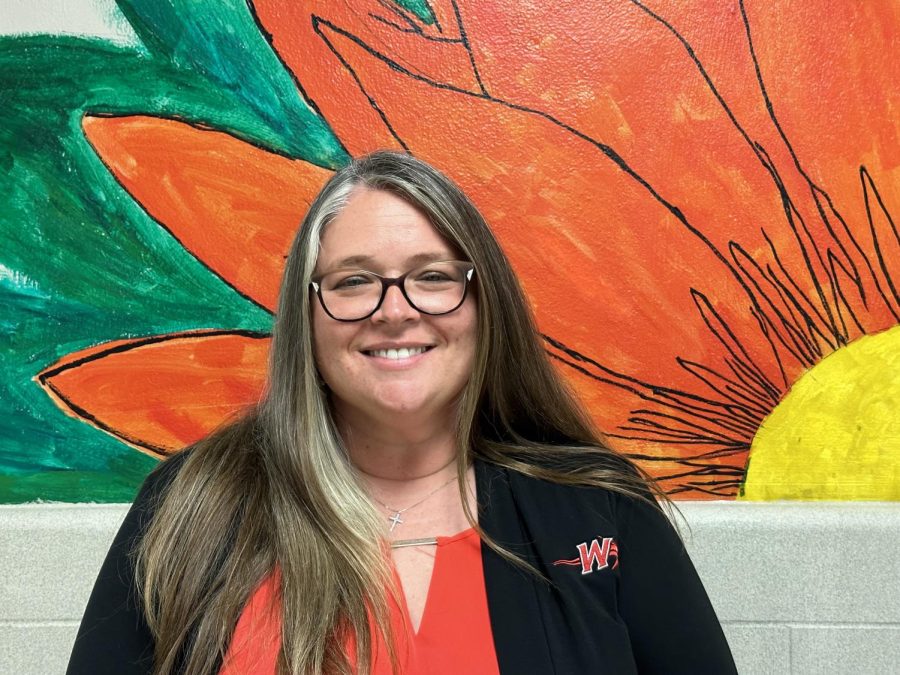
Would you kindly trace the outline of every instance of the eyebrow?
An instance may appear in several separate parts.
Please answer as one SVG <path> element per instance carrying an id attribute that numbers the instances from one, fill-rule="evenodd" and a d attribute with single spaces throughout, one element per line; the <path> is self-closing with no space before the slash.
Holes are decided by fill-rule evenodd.
<path id="1" fill-rule="evenodd" d="M 406 264 L 413 267 L 430 262 L 442 260 L 447 260 L 453 257 L 453 253 L 448 251 L 446 252 L 429 252 L 417 254 L 406 259 Z M 338 260 L 333 266 L 329 266 L 329 269 L 360 268 L 365 265 L 370 264 L 375 260 L 373 256 L 369 255 L 354 255 Z"/>

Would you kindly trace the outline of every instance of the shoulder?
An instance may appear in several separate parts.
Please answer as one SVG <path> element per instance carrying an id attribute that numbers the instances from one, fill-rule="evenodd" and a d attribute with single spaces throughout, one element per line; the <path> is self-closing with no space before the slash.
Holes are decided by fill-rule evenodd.
<path id="1" fill-rule="evenodd" d="M 188 460 L 190 451 L 186 450 L 162 460 L 147 476 L 139 489 L 131 508 L 122 526 L 124 530 L 130 533 L 132 538 L 139 538 L 146 529 L 159 507 L 167 491 Z"/>
<path id="2" fill-rule="evenodd" d="M 190 456 L 192 450 L 185 450 L 164 459 L 148 474 L 139 490 L 135 503 L 156 501 L 168 488 L 182 469 Z"/>
<path id="3" fill-rule="evenodd" d="M 478 499 L 485 521 L 505 530 L 515 522 L 532 532 L 542 532 L 544 537 L 579 540 L 589 530 L 620 535 L 631 523 L 635 509 L 659 511 L 656 506 L 607 487 L 576 485 L 558 482 L 484 462 L 476 466 L 479 483 Z"/>
<path id="4" fill-rule="evenodd" d="M 152 490 L 158 490 L 166 488 L 178 474 L 193 452 L 190 448 L 170 456 L 162 460 L 148 475 L 143 487 Z"/>
<path id="5" fill-rule="evenodd" d="M 611 517 L 629 517 L 633 508 L 647 508 L 659 511 L 651 490 L 632 463 L 623 457 L 606 453 L 601 454 L 587 451 L 582 455 L 538 457 L 527 462 L 528 468 L 516 469 L 481 460 L 476 461 L 476 474 L 479 479 L 479 489 L 488 500 L 505 494 L 518 501 L 540 502 L 543 509 L 558 512 L 601 512 Z M 596 484 L 579 484 L 579 474 L 591 473 L 604 478 Z M 627 484 L 628 490 L 617 489 L 616 484 Z M 633 497 L 628 491 L 642 495 Z"/>
<path id="6" fill-rule="evenodd" d="M 83 673 L 124 673 L 144 675 L 152 670 L 154 638 L 146 622 L 142 597 L 138 589 L 135 565 L 135 553 L 157 510 L 160 498 L 188 458 L 179 454 L 159 463 L 145 479 L 112 544 L 100 570 L 79 628 L 67 671 L 71 675 Z"/>

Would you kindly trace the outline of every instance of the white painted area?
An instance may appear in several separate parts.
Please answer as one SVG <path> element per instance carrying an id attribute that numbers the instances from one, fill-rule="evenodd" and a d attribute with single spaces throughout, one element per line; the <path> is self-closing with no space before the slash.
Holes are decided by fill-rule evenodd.
<path id="1" fill-rule="evenodd" d="M 113 0 L 0 0 L 0 35 L 52 34 L 103 38 L 111 42 L 124 45 L 137 45 L 141 43 Z"/>
<path id="2" fill-rule="evenodd" d="M 716 608 L 742 674 L 850 672 L 872 675 L 895 673 L 900 659 L 900 503 L 759 503 L 703 502 L 679 504 L 692 532 L 686 537 L 691 556 Z M 0 506 L 0 674 L 37 675 L 63 673 L 81 613 L 105 553 L 128 506 L 120 505 L 35 504 L 18 506 Z"/>
<path id="3" fill-rule="evenodd" d="M 4 265 L 0 262 L 0 286 L 7 286 L 16 289 L 37 290 L 38 286 L 37 282 L 33 280 L 25 274 Z"/>

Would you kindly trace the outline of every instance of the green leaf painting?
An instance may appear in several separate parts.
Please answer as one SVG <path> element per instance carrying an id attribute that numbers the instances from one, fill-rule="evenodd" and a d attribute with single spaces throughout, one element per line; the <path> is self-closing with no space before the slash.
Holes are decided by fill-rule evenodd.
<path id="1" fill-rule="evenodd" d="M 181 331 L 225 327 L 267 331 L 272 316 L 233 291 L 194 258 L 122 190 L 85 139 L 80 123 L 84 113 L 146 114 L 177 118 L 231 131 L 234 136 L 324 166 L 337 166 L 347 157 L 336 138 L 300 96 L 291 79 L 261 35 L 245 2 L 120 2 L 121 9 L 141 39 L 142 47 L 117 46 L 101 40 L 60 36 L 0 37 L 0 196 L 0 356 L 4 375 L 0 388 L 0 503 L 36 500 L 127 502 L 156 460 L 64 414 L 34 381 L 35 375 L 67 353 L 110 340 Z"/>

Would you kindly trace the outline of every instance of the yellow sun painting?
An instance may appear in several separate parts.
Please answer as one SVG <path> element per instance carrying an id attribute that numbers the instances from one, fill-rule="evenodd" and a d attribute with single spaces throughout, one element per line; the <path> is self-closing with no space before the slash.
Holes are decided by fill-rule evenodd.
<path id="1" fill-rule="evenodd" d="M 795 499 L 842 500 L 853 499 L 900 500 L 900 416 L 897 411 L 900 400 L 900 325 L 878 334 L 865 336 L 829 355 L 802 376 L 761 425 L 751 445 L 749 466 L 741 497 L 750 500 Z"/>

